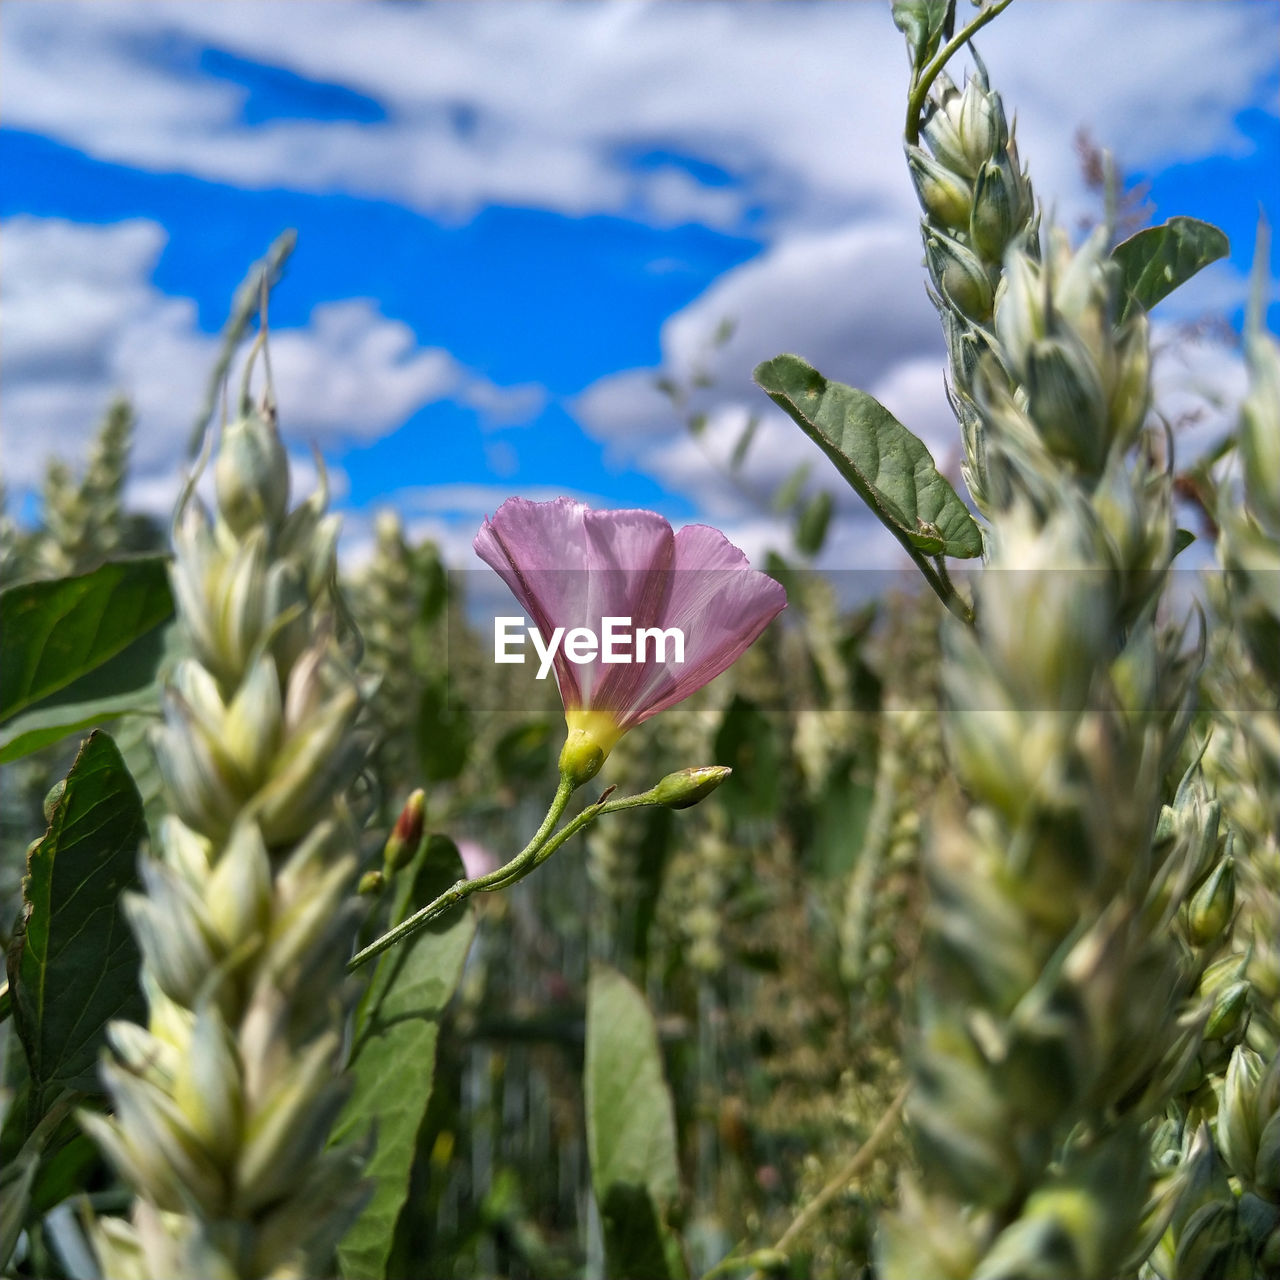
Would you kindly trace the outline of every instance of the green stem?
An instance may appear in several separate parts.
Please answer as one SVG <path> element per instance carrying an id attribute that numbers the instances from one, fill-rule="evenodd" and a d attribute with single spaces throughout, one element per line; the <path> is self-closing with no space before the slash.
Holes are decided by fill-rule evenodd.
<path id="1" fill-rule="evenodd" d="M 958 33 L 952 37 L 926 66 L 914 82 L 909 97 L 905 132 L 908 144 L 916 145 L 919 139 L 920 117 L 928 92 L 938 75 L 961 46 L 970 40 L 974 34 L 1009 6 L 1012 0 L 998 0 L 985 8 Z"/>
<path id="2" fill-rule="evenodd" d="M 951 580 L 946 565 L 944 556 L 938 555 L 933 559 L 939 579 L 947 594 L 943 598 L 949 610 L 967 624 L 972 625 L 974 621 L 974 610 L 972 604 L 967 601 Z"/>
<path id="3" fill-rule="evenodd" d="M 494 891 L 516 883 L 544 862 L 565 843 L 604 815 L 656 803 L 651 791 L 614 800 L 604 799 L 589 806 L 553 835 L 555 825 L 562 816 L 574 788 L 571 782 L 562 777 L 554 799 L 542 824 L 527 846 L 510 862 L 490 873 L 472 880 L 461 881 L 357 953 L 346 966 L 350 972 L 398 942 L 422 929 L 434 919 L 474 894 Z"/>
<path id="4" fill-rule="evenodd" d="M 352 971 L 401 940 L 417 932 L 441 914 L 476 893 L 500 888 L 521 878 L 536 866 L 537 856 L 564 812 L 574 788 L 569 780 L 562 777 L 550 807 L 541 825 L 525 848 L 508 863 L 492 872 L 474 879 L 460 881 L 425 906 L 359 951 L 348 963 L 348 971 Z"/>
<path id="5" fill-rule="evenodd" d="M 947 574 L 941 556 L 936 557 L 934 564 L 922 553 L 910 544 L 904 536 L 898 539 L 921 572 L 931 588 L 951 613 L 968 625 L 973 625 L 974 615 L 971 606 L 962 598 Z"/>

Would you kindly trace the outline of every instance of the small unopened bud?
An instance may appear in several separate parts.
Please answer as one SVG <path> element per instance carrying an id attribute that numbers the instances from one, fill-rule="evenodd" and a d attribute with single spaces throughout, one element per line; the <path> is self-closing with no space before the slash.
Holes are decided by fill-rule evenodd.
<path id="1" fill-rule="evenodd" d="M 975 178 L 979 165 L 970 161 L 960 136 L 959 123 L 962 93 L 944 71 L 938 76 L 930 96 L 930 101 L 921 131 L 930 149 L 939 162 L 958 175 L 971 180 Z"/>
<path id="2" fill-rule="evenodd" d="M 1150 352 L 1149 325 L 1145 314 L 1139 312 L 1115 332 L 1112 383 L 1109 392 L 1108 409 L 1112 436 L 1122 447 L 1128 447 L 1137 437 L 1145 420 L 1150 398 Z"/>
<path id="3" fill-rule="evenodd" d="M 1251 986 L 1247 981 L 1237 981 L 1215 993 L 1210 1014 L 1205 1024 L 1203 1037 L 1206 1042 L 1234 1041 L 1243 1027 L 1250 1000 Z"/>
<path id="4" fill-rule="evenodd" d="M 1188 935 L 1194 946 L 1205 947 L 1217 941 L 1224 933 L 1231 919 L 1235 903 L 1234 859 L 1226 856 L 1215 868 L 1202 886 L 1196 891 L 1188 905 L 1187 914 Z"/>
<path id="5" fill-rule="evenodd" d="M 972 201 L 969 230 L 973 244 L 987 261 L 999 264 L 1010 241 L 1024 228 L 1028 213 L 1027 203 L 1023 199 L 1024 181 L 1004 158 L 986 162 L 979 173 Z"/>
<path id="6" fill-rule="evenodd" d="M 236 535 L 242 535 L 258 524 L 277 526 L 284 518 L 289 498 L 289 472 L 287 456 L 272 417 L 251 409 L 247 414 L 226 426 L 215 467 L 215 482 L 220 514 L 227 525 Z"/>
<path id="7" fill-rule="evenodd" d="M 1064 333 L 1060 336 L 1034 342 L 1026 356 L 1026 388 L 1028 396 L 1028 412 L 1046 445 L 1057 455 L 1073 461 L 1088 473 L 1098 475 L 1106 461 L 1111 442 L 1107 409 L 1104 392 L 1098 373 L 1083 343 Z"/>
<path id="8" fill-rule="evenodd" d="M 417 788 L 408 798 L 384 846 L 383 855 L 384 870 L 389 877 L 410 861 L 418 849 L 422 836 L 425 814 L 425 792 Z"/>
<path id="9" fill-rule="evenodd" d="M 1175 1276 L 1202 1276 L 1247 1277 L 1254 1274 L 1250 1265 L 1244 1233 L 1238 1221 L 1237 1203 L 1233 1200 L 1215 1201 L 1204 1205 L 1191 1216 L 1179 1238 L 1172 1271 Z"/>
<path id="10" fill-rule="evenodd" d="M 1219 1101 L 1217 1120 L 1217 1138 L 1219 1147 L 1233 1174 L 1246 1183 L 1253 1180 L 1260 1130 L 1256 1109 L 1256 1097 L 1262 1072 L 1262 1059 L 1252 1050 L 1242 1045 L 1236 1047 L 1229 1063 Z"/>
<path id="11" fill-rule="evenodd" d="M 990 322 L 994 301 L 994 289 L 988 272 L 976 255 L 953 238 L 939 233 L 927 232 L 925 236 L 926 260 L 935 285 L 949 303 L 971 320 L 984 324 Z"/>
<path id="12" fill-rule="evenodd" d="M 933 222 L 949 230 L 968 229 L 974 195 L 965 180 L 957 176 L 927 152 L 918 147 L 907 146 L 907 159 L 912 178 L 922 207 Z"/>
<path id="13" fill-rule="evenodd" d="M 377 869 L 365 872 L 361 877 L 357 886 L 357 893 L 362 896 L 375 897 L 382 893 L 386 885 L 386 877 L 382 871 Z"/>
<path id="14" fill-rule="evenodd" d="M 695 805 L 712 793 L 733 771 L 727 766 L 703 766 L 690 768 L 671 773 L 658 782 L 650 792 L 653 802 L 674 809 L 684 809 Z"/>
<path id="15" fill-rule="evenodd" d="M 967 160 L 976 170 L 1003 150 L 1008 140 L 1008 128 L 999 94 L 989 88 L 979 76 L 971 76 L 966 83 L 959 105 L 959 136 Z"/>

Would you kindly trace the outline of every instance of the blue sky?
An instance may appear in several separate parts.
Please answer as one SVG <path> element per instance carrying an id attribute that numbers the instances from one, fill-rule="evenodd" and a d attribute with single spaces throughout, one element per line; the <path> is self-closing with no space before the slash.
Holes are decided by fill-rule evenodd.
<path id="1" fill-rule="evenodd" d="M 188 430 L 234 286 L 282 227 L 297 227 L 300 243 L 272 304 L 273 357 L 283 425 L 306 484 L 308 446 L 322 448 L 357 555 L 377 504 L 397 506 L 415 533 L 440 538 L 460 564 L 480 518 L 510 494 L 576 494 L 603 505 L 641 505 L 721 525 L 754 555 L 787 537 L 766 499 L 808 448 L 749 385 L 754 363 L 787 348 L 879 396 L 951 465 L 956 443 L 941 384 L 941 341 L 923 287 L 913 201 L 900 154 L 904 59 L 885 4 L 684 2 L 420 4 L 295 0 L 57 3 L 9 0 L 0 34 L 0 201 L 5 269 L 0 461 L 20 504 L 53 452 L 78 460 L 110 391 L 133 394 L 140 414 L 133 502 L 163 512 L 175 494 Z M 1211 311 L 1239 318 L 1259 205 L 1280 220 L 1280 6 L 1272 0 L 1189 0 L 1176 6 L 1089 0 L 1020 0 L 983 35 L 980 48 L 1012 112 L 1036 189 L 1068 226 L 1091 206 L 1070 147 L 1077 126 L 1116 151 L 1124 171 L 1148 181 L 1157 218 L 1183 212 L 1216 221 L 1233 236 L 1233 255 L 1168 308 L 1167 325 Z M 1171 407 L 1209 390 L 1239 391 L 1238 360 L 1227 346 L 1182 351 L 1162 374 Z M 831 565 L 893 556 L 843 495 Z M 662 375 L 686 385 L 704 375 L 690 402 L 710 424 L 696 441 L 654 383 Z M 726 457 L 753 412 L 763 421 L 741 478 L 726 477 Z M 711 335 L 728 318 L 734 336 L 718 347 Z"/>

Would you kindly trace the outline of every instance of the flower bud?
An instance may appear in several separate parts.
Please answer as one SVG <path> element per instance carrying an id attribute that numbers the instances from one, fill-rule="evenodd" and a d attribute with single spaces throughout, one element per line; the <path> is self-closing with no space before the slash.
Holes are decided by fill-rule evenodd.
<path id="1" fill-rule="evenodd" d="M 649 793 L 655 803 L 677 810 L 692 807 L 708 796 L 726 780 L 733 770 L 724 766 L 705 766 L 684 769 L 667 775 Z"/>
<path id="2" fill-rule="evenodd" d="M 1262 1194 L 1273 1200 L 1280 1197 L 1280 1111 L 1275 1111 L 1265 1123 L 1259 1139 L 1255 1164 L 1254 1186 Z"/>
<path id="3" fill-rule="evenodd" d="M 353 686 L 335 689 L 327 705 L 321 706 L 289 736 L 275 755 L 268 780 L 253 799 L 253 808 L 269 846 L 296 839 L 313 825 L 316 807 L 331 794 L 335 779 L 349 776 L 351 760 L 362 751 L 349 735 L 360 705 L 359 693 Z"/>
<path id="4" fill-rule="evenodd" d="M 206 978 L 216 967 L 221 958 L 212 928 L 200 900 L 166 868 L 143 860 L 141 871 L 148 895 L 126 893 L 122 898 L 123 906 L 151 974 L 162 991 L 179 1003 L 191 1003 Z"/>
<path id="5" fill-rule="evenodd" d="M 1009 137 L 1007 124 L 999 95 L 988 88 L 984 76 L 970 76 L 962 93 L 946 75 L 940 75 L 931 94 L 930 110 L 921 130 L 936 158 L 954 172 L 969 179 L 975 179 L 982 165 L 1006 148 Z"/>
<path id="6" fill-rule="evenodd" d="M 289 470 L 287 457 L 274 422 L 274 414 L 251 409 L 245 415 L 225 427 L 215 467 L 215 482 L 220 515 L 232 532 L 241 537 L 254 527 L 263 525 L 274 529 L 284 518 L 289 496 Z"/>
<path id="7" fill-rule="evenodd" d="M 954 173 L 968 180 L 975 179 L 979 165 L 971 163 L 967 156 L 959 132 L 960 105 L 962 98 L 960 90 L 946 73 L 942 72 L 938 76 L 932 89 L 921 131 L 930 149 L 939 162 Z"/>
<path id="8" fill-rule="evenodd" d="M 1004 150 L 1008 140 L 1008 128 L 999 94 L 988 87 L 984 78 L 976 75 L 968 78 L 959 106 L 959 134 L 966 157 L 975 170 Z"/>
<path id="9" fill-rule="evenodd" d="M 1203 1206 L 1190 1218 L 1179 1239 L 1172 1272 L 1177 1277 L 1215 1277 L 1221 1280 L 1251 1280 L 1254 1274 L 1238 1219 L 1236 1201 L 1213 1201 Z"/>
<path id="10" fill-rule="evenodd" d="M 1203 1039 L 1207 1042 L 1219 1042 L 1232 1040 L 1243 1027 L 1250 1002 L 1251 984 L 1246 981 L 1237 981 L 1213 993 L 1211 1009 L 1203 1031 Z"/>
<path id="11" fill-rule="evenodd" d="M 237 823 L 207 883 L 205 902 L 211 923 L 228 952 L 268 927 L 271 911 L 271 872 L 269 856 L 260 830 L 255 822 L 242 820 Z"/>
<path id="12" fill-rule="evenodd" d="M 207 607 L 212 616 L 216 649 L 212 655 L 200 655 L 203 662 L 221 678 L 234 680 L 245 669 L 266 628 L 272 620 L 264 617 L 268 552 L 267 531 L 262 528 L 253 528 L 245 536 L 233 556 L 220 573 L 209 578 L 205 586 L 209 596 Z"/>
<path id="13" fill-rule="evenodd" d="M 385 890 L 387 882 L 385 873 L 377 868 L 364 872 L 357 884 L 357 893 L 363 897 L 377 897 Z"/>
<path id="14" fill-rule="evenodd" d="M 419 788 L 410 794 L 384 846 L 383 862 L 386 875 L 391 876 L 411 860 L 421 843 L 425 814 L 425 792 Z"/>
<path id="15" fill-rule="evenodd" d="M 102 1064 L 101 1073 L 115 1103 L 116 1123 L 112 1128 L 119 1145 L 107 1149 L 112 1157 L 117 1150 L 132 1156 L 135 1170 L 143 1174 L 140 1184 L 158 1207 L 179 1211 L 193 1200 L 211 1217 L 221 1213 L 225 1204 L 225 1185 L 219 1170 L 187 1123 L 178 1106 L 162 1089 L 138 1076 L 134 1076 L 108 1061 Z"/>
<path id="16" fill-rule="evenodd" d="M 181 1057 L 171 1096 L 190 1131 L 219 1165 L 223 1165 L 235 1155 L 242 1139 L 244 1102 L 240 1089 L 240 1071 L 230 1033 L 216 1007 L 207 1006 L 198 1011 L 188 1052 Z"/>
<path id="17" fill-rule="evenodd" d="M 1125 449 L 1135 441 L 1145 421 L 1150 397 L 1150 359 L 1149 326 L 1145 313 L 1138 312 L 1114 333 L 1112 384 L 1109 392 L 1108 411 L 1111 436 Z"/>
<path id="18" fill-rule="evenodd" d="M 274 659 L 270 652 L 264 652 L 254 661 L 229 706 L 223 724 L 223 745 L 249 790 L 256 788 L 276 751 L 281 733 L 282 705 L 279 677 Z"/>
<path id="19" fill-rule="evenodd" d="M 974 194 L 967 183 L 921 148 L 909 145 L 906 150 L 909 169 L 922 207 L 931 221 L 950 231 L 963 230 L 969 227 Z"/>
<path id="20" fill-rule="evenodd" d="M 1028 413 L 1051 452 L 1075 463 L 1089 475 L 1098 475 L 1106 461 L 1111 443 L 1106 402 L 1098 372 L 1083 344 L 1071 334 L 1064 333 L 1056 337 L 1046 338 L 1032 344 L 1025 356 L 1025 383 L 1028 399 Z"/>
<path id="21" fill-rule="evenodd" d="M 1255 1103 L 1262 1067 L 1260 1055 L 1243 1045 L 1233 1051 L 1219 1101 L 1217 1124 L 1217 1136 L 1219 1147 L 1232 1172 L 1244 1182 L 1252 1183 L 1260 1133 Z"/>
<path id="22" fill-rule="evenodd" d="M 327 1033 L 295 1055 L 285 1074 L 251 1118 L 237 1164 L 235 1200 L 237 1212 L 248 1215 L 285 1193 L 323 1148 L 330 1127 L 341 1104 L 345 1086 L 333 1076 L 340 1038 Z"/>
<path id="23" fill-rule="evenodd" d="M 234 765 L 226 756 L 216 735 L 202 723 L 191 705 L 172 687 L 164 695 L 165 727 L 153 730 L 157 763 L 168 787 L 173 812 L 187 825 L 210 837 L 219 838 L 229 830 L 243 799 L 243 787 Z"/>
<path id="24" fill-rule="evenodd" d="M 948 235 L 925 229 L 925 243 L 926 259 L 934 284 L 949 303 L 975 323 L 986 324 L 991 318 L 995 295 L 991 279 L 986 268 L 973 252 Z"/>
<path id="25" fill-rule="evenodd" d="M 1235 892 L 1234 860 L 1227 856 L 1221 860 L 1207 879 L 1196 891 L 1187 907 L 1187 935 L 1194 946 L 1207 947 L 1223 937 L 1234 911 Z"/>
<path id="26" fill-rule="evenodd" d="M 980 171 L 972 198 L 970 219 L 968 228 L 972 242 L 986 261 L 997 264 L 1002 262 L 1006 249 L 1013 238 L 1024 229 L 1029 211 L 1025 182 L 1004 157 L 987 161 Z"/>

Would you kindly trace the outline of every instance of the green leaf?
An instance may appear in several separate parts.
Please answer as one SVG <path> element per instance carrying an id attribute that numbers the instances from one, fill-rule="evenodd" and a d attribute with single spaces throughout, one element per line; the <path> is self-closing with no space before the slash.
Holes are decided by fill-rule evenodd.
<path id="1" fill-rule="evenodd" d="M 1227 255 L 1229 251 L 1228 237 L 1216 226 L 1193 218 L 1173 217 L 1164 224 L 1141 231 L 1115 247 L 1111 256 L 1121 269 L 1124 301 L 1120 313 L 1120 321 L 1128 317 L 1136 306 L 1149 311 L 1159 302 L 1205 267 Z"/>
<path id="2" fill-rule="evenodd" d="M 653 1280 L 683 1276 L 678 1247 L 664 1219 L 680 1192 L 673 1103 L 664 1078 L 656 1025 L 641 993 L 618 972 L 600 964 L 593 968 L 588 984 L 585 1067 L 585 1099 L 589 1160 L 604 1233 L 607 1274 L 614 1280 Z"/>
<path id="3" fill-rule="evenodd" d="M 154 677 L 154 664 L 148 670 L 145 659 L 158 653 L 154 631 L 174 613 L 164 557 L 146 557 L 109 562 L 84 576 L 18 585 L 0 593 L 0 641 L 3 645 L 3 660 L 0 664 L 0 724 L 75 685 L 74 701 L 117 695 L 142 687 Z M 114 682 L 86 683 L 84 677 L 105 672 Z M 139 652 L 128 656 L 127 651 L 141 642 Z"/>
<path id="4" fill-rule="evenodd" d="M 82 702 L 43 704 L 16 717 L 0 730 L 0 764 L 8 763 L 60 741 L 72 733 L 105 725 L 124 715 L 135 714 L 158 715 L 160 711 L 159 689 L 153 678 L 145 687 L 118 695 L 87 699 Z"/>
<path id="5" fill-rule="evenodd" d="M 814 495 L 800 512 L 795 529 L 795 544 L 803 554 L 813 557 L 819 553 L 825 541 L 834 505 L 831 492 L 823 490 Z"/>
<path id="6" fill-rule="evenodd" d="M 382 1280 L 391 1249 L 396 1223 L 407 1197 L 418 1133 L 430 1102 L 440 1019 L 456 987 L 474 932 L 474 914 L 468 904 L 463 904 L 382 956 L 358 1011 L 351 1066 L 354 1086 L 334 1129 L 333 1143 L 375 1136 L 376 1146 L 365 1173 L 374 1182 L 373 1196 L 338 1247 L 341 1274 L 349 1280 Z M 392 919 L 401 920 L 416 906 L 430 900 L 465 876 L 456 847 L 446 837 L 433 834 L 426 842 L 413 876 L 406 876 Z"/>
<path id="7" fill-rule="evenodd" d="M 141 800 L 113 740 L 96 732 L 83 744 L 54 808 L 47 834 L 30 852 L 23 887 L 23 912 L 7 956 L 15 1023 L 30 1069 L 31 1097 L 28 1124 L 36 1124 L 51 1100 L 64 1090 L 99 1091 L 96 1063 L 110 1019 L 145 1020 L 145 1009 L 138 983 L 139 953 L 119 907 L 122 892 L 137 885 L 137 856 L 145 825 Z"/>
<path id="8" fill-rule="evenodd" d="M 753 373 L 757 383 L 823 450 L 853 489 L 908 550 L 915 555 L 973 558 L 982 553 L 980 530 L 951 485 L 938 472 L 926 446 L 868 393 L 828 380 L 801 358 L 783 354 L 758 366 Z"/>
<path id="9" fill-rule="evenodd" d="M 420 622 L 428 625 L 441 616 L 448 602 L 449 586 L 447 573 L 436 546 L 431 543 L 425 543 L 411 552 L 421 597 Z"/>
<path id="10" fill-rule="evenodd" d="M 930 60 L 939 47 L 950 7 L 955 0 L 893 0 L 892 17 L 895 25 L 906 37 L 911 48 L 914 67 L 921 67 Z"/>

